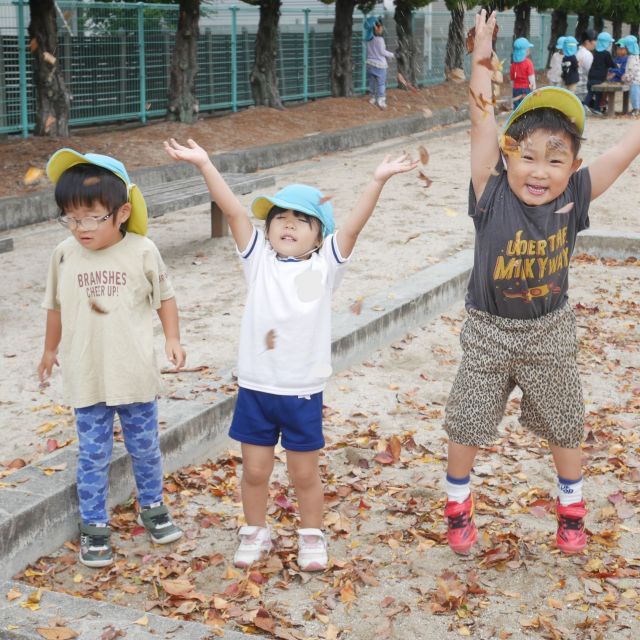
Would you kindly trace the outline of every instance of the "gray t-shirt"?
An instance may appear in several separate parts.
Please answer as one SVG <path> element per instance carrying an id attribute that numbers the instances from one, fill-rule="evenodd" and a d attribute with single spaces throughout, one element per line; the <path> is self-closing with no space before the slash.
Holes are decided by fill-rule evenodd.
<path id="1" fill-rule="evenodd" d="M 519 319 L 528 319 L 541 317 L 563 306 L 567 300 L 569 262 L 574 249 L 577 233 L 589 227 L 588 209 L 590 204 L 591 184 L 588 169 L 583 168 L 572 175 L 565 191 L 551 203 L 538 206 L 529 206 L 519 200 L 509 187 L 506 170 L 501 158 L 478 203 L 471 184 L 469 199 L 469 214 L 473 219 L 476 231 L 473 269 L 470 277 L 466 298 L 466 307 L 485 311 L 496 316 Z"/>

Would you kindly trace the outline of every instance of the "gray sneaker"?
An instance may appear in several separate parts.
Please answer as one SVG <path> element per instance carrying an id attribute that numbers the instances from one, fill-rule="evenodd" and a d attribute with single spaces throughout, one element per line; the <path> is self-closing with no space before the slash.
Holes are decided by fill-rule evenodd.
<path id="1" fill-rule="evenodd" d="M 113 553 L 110 544 L 110 537 L 111 531 L 109 527 L 100 527 L 93 525 L 87 525 L 80 523 L 80 547 L 79 558 L 80 562 L 86 566 L 93 568 L 98 568 L 107 566 L 113 563 Z"/>
<path id="2" fill-rule="evenodd" d="M 159 506 L 144 508 L 139 512 L 138 521 L 147 531 L 150 535 L 154 543 L 161 544 L 168 544 L 178 539 L 183 535 L 183 531 L 173 523 L 167 507 L 163 503 Z"/>

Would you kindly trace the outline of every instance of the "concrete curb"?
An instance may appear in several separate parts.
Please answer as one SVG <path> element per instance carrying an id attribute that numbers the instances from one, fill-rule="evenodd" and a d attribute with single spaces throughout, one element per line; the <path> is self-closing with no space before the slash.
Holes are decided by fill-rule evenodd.
<path id="1" fill-rule="evenodd" d="M 429 117 L 418 115 L 384 121 L 379 121 L 339 131 L 319 133 L 286 142 L 214 155 L 210 156 L 221 173 L 251 173 L 310 158 L 324 153 L 335 152 L 367 145 L 387 139 L 408 135 L 433 128 L 466 120 L 469 114 L 466 108 L 457 110 L 447 108 L 435 112 Z M 0 232 L 14 228 L 48 220 L 56 216 L 52 188 L 48 189 L 26 196 L 0 198 Z M 180 180 L 197 175 L 197 169 L 185 163 L 173 163 L 130 172 L 131 178 L 143 191 L 147 187 L 175 180 Z"/>
<path id="2" fill-rule="evenodd" d="M 205 625 L 168 618 L 96 600 L 79 598 L 65 594 L 43 590 L 39 609 L 35 611 L 20 606 L 35 589 L 22 583 L 7 581 L 0 583 L 0 638 L 20 640 L 42 640 L 43 636 L 37 633 L 36 629 L 40 627 L 50 628 L 52 619 L 57 617 L 67 621 L 64 626 L 78 633 L 79 640 L 95 640 L 101 637 L 107 627 L 112 626 L 116 631 L 121 629 L 128 640 L 157 640 L 161 638 L 170 638 L 174 640 L 240 640 L 250 638 L 258 640 L 264 637 L 225 630 L 221 635 Z M 6 600 L 6 595 L 13 588 L 23 596 L 11 601 Z M 148 619 L 147 625 L 134 623 L 144 616 Z"/>

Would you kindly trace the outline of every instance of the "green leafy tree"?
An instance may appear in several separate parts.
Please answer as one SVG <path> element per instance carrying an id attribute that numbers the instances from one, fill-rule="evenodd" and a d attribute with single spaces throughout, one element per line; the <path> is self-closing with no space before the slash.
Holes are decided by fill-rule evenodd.
<path id="1" fill-rule="evenodd" d="M 55 0 L 29 0 L 30 22 L 28 29 L 36 100 L 36 114 L 35 135 L 67 137 L 69 135 L 70 93 L 65 85 L 64 78 L 56 57 L 57 43 L 57 22 Z"/>
<path id="2" fill-rule="evenodd" d="M 416 45 L 413 30 L 413 26 L 412 15 L 414 10 L 424 7 L 431 3 L 434 0 L 395 0 L 394 20 L 396 25 L 397 43 L 396 57 L 398 73 L 400 74 L 412 84 L 416 84 L 418 77 Z"/>
<path id="3" fill-rule="evenodd" d="M 281 0 L 241 0 L 249 5 L 258 6 L 260 11 L 259 23 L 256 38 L 254 64 L 250 77 L 251 90 L 254 103 L 258 106 L 266 106 L 283 110 L 282 100 L 279 94 L 277 72 L 278 38 L 279 21 L 282 4 Z"/>
<path id="4" fill-rule="evenodd" d="M 352 39 L 353 31 L 353 14 L 355 7 L 366 14 L 375 7 L 375 0 L 321 0 L 326 5 L 335 4 L 335 16 L 331 49 L 331 92 L 334 97 L 352 96 L 354 92 L 353 73 Z"/>

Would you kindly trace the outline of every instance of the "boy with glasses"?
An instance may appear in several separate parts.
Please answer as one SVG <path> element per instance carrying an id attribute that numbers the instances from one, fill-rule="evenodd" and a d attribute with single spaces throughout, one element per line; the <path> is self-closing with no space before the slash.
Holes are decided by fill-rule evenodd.
<path id="1" fill-rule="evenodd" d="M 161 385 L 153 347 L 153 310 L 157 310 L 166 339 L 165 354 L 178 369 L 184 365 L 186 356 L 180 342 L 177 306 L 167 270 L 155 245 L 147 237 L 147 206 L 139 189 L 130 181 L 124 165 L 112 157 L 95 154 L 81 154 L 70 149 L 61 149 L 50 158 L 46 172 L 56 186 L 55 198 L 62 215 L 57 220 L 71 231 L 71 236 L 56 246 L 51 261 L 43 306 L 47 309 L 45 346 L 37 371 L 43 386 L 51 375 L 60 345 L 65 400 L 75 410 L 79 447 L 77 478 L 80 517 L 80 562 L 89 567 L 105 567 L 113 562 L 106 506 L 113 439 L 113 417 L 118 412 L 126 448 L 130 455 L 138 493 L 139 519 L 155 543 L 164 544 L 179 539 L 183 533 L 173 522 L 162 497 L 162 461 L 159 443 L 156 397 Z"/>

